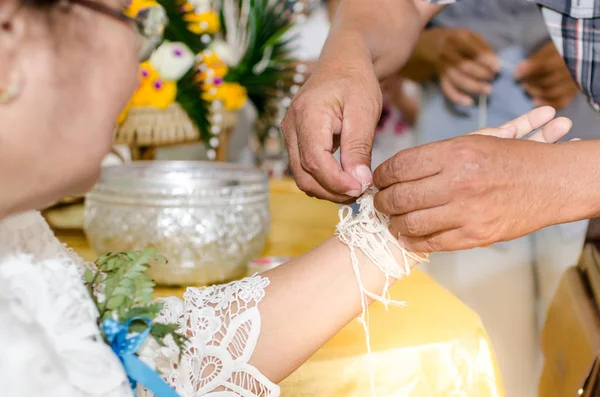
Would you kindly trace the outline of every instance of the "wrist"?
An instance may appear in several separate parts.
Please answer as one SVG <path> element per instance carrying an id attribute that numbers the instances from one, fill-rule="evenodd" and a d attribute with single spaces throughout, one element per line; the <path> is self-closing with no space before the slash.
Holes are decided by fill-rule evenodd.
<path id="1" fill-rule="evenodd" d="M 597 170 L 597 154 L 600 149 L 600 141 L 585 141 L 567 142 L 551 146 L 553 154 L 551 159 L 552 169 L 544 170 L 553 180 L 553 188 L 559 192 L 557 201 L 553 211 L 549 211 L 550 219 L 548 224 L 566 223 L 600 216 L 600 174 Z"/>
<path id="2" fill-rule="evenodd" d="M 326 47 L 330 47 L 331 42 L 338 42 L 341 36 L 349 35 L 361 52 L 366 51 L 379 79 L 383 79 L 395 73 L 406 63 L 421 32 L 423 25 L 423 18 L 413 1 L 383 0 L 379 1 L 376 8 L 372 4 L 363 0 L 345 0 L 340 5 L 337 11 Z M 350 58 L 346 53 L 345 58 Z"/>
<path id="3" fill-rule="evenodd" d="M 322 50 L 316 69 L 326 67 L 330 67 L 334 70 L 347 65 L 360 65 L 363 67 L 368 66 L 373 69 L 373 64 L 371 52 L 363 36 L 357 31 L 345 26 L 340 26 L 331 30 L 330 34 Z"/>

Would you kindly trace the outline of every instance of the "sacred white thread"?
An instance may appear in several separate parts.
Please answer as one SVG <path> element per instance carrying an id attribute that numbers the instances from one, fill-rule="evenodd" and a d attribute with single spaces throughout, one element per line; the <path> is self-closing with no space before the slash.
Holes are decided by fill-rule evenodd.
<path id="1" fill-rule="evenodd" d="M 487 125 L 487 95 L 485 94 L 480 94 L 479 99 L 479 129 L 484 129 Z"/>
<path id="2" fill-rule="evenodd" d="M 339 211 L 340 221 L 337 226 L 336 235 L 338 239 L 349 247 L 352 265 L 361 296 L 361 302 L 362 312 L 359 318 L 365 332 L 369 369 L 371 392 L 375 397 L 375 385 L 371 354 L 368 308 L 368 298 L 372 299 L 382 303 L 387 309 L 390 304 L 403 307 L 405 303 L 391 299 L 389 288 L 395 279 L 399 279 L 410 275 L 409 258 L 418 263 L 427 262 L 428 255 L 411 252 L 400 245 L 398 241 L 389 231 L 389 216 L 377 211 L 374 206 L 374 197 L 377 190 L 370 187 L 358 200 L 360 208 L 359 214 L 354 214 L 349 206 L 343 206 Z M 383 272 L 386 280 L 382 290 L 379 294 L 369 291 L 364 285 L 360 273 L 360 267 L 356 252 L 357 248 Z M 392 252 L 392 248 L 397 249 L 402 255 L 403 264 L 399 264 Z"/>
<path id="3" fill-rule="evenodd" d="M 479 129 L 483 129 L 483 128 L 487 127 L 487 102 L 488 94 L 480 94 L 479 99 Z M 500 60 L 500 68 L 510 72 L 515 69 L 515 65 L 511 63 L 504 60 Z"/>

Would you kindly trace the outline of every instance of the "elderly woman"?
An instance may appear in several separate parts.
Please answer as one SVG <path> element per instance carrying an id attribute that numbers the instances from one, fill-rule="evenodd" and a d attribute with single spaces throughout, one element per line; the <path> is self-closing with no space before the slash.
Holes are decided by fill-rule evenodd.
<path id="1" fill-rule="evenodd" d="M 6 0 L 0 3 L 0 236 L 0 387 L 6 396 L 125 396 L 133 394 L 118 358 L 102 340 L 96 321 L 97 312 L 81 280 L 82 260 L 59 243 L 36 210 L 65 196 L 83 193 L 93 185 L 99 173 L 102 159 L 109 152 L 115 120 L 136 86 L 139 55 L 146 57 L 159 38 L 145 36 L 139 32 L 152 32 L 153 17 L 134 23 L 121 12 L 126 5 L 124 0 Z M 346 245 L 334 237 L 311 252 L 261 276 L 256 276 L 227 285 L 205 289 L 188 288 L 184 300 L 168 298 L 159 319 L 177 322 L 188 337 L 202 333 L 203 337 L 191 338 L 178 365 L 171 360 L 178 355 L 169 346 L 144 353 L 161 371 L 169 385 L 182 396 L 278 396 L 278 382 L 289 374 L 360 311 L 367 302 L 357 287 L 355 269 L 359 269 L 364 290 L 381 291 L 388 278 L 359 249 L 353 265 Z M 521 138 L 533 128 L 547 124 L 533 139 L 554 142 L 566 133 L 571 124 L 564 119 L 554 119 L 553 109 L 543 107 L 514 121 L 511 128 L 481 130 L 480 133 Z M 398 256 L 404 251 L 382 223 L 377 224 L 372 212 L 358 215 L 380 228 L 363 230 L 348 222 L 338 232 L 367 239 L 369 233 L 379 234 L 382 242 L 376 249 L 383 253 L 388 245 L 402 267 L 416 265 L 417 256 Z M 207 334 L 207 323 L 219 326 Z"/>

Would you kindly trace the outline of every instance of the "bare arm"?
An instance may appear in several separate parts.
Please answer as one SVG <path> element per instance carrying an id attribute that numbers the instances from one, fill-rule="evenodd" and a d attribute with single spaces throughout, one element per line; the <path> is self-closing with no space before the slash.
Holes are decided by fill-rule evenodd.
<path id="1" fill-rule="evenodd" d="M 377 76 L 382 79 L 394 73 L 407 61 L 424 26 L 443 6 L 429 4 L 425 1 L 415 0 L 406 1 L 388 0 L 381 0 L 374 2 L 369 2 L 358 0 L 335 0 L 328 4 L 330 15 L 335 10 L 329 37 L 325 45 L 321 59 L 323 63 L 333 60 L 341 53 L 346 54 L 349 47 L 352 43 L 356 49 L 368 52 L 375 68 Z"/>
<path id="2" fill-rule="evenodd" d="M 262 319 L 262 330 L 251 363 L 273 382 L 278 383 L 290 374 L 318 350 L 321 346 L 361 312 L 361 299 L 351 262 L 348 248 L 336 239 L 331 239 L 305 255 L 266 273 L 271 282 L 259 307 Z M 385 278 L 381 271 L 362 254 L 358 252 L 363 282 L 369 291 L 381 291 L 385 282 Z M 411 259 L 410 268 L 414 267 L 417 263 Z"/>

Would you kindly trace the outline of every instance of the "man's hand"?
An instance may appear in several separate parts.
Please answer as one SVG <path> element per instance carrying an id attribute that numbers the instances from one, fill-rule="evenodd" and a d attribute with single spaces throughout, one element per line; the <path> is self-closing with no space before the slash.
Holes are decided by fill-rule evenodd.
<path id="1" fill-rule="evenodd" d="M 382 100 L 380 86 L 370 61 L 355 61 L 345 64 L 341 64 L 334 70 L 317 70 L 298 93 L 281 126 L 287 142 L 290 166 L 298 187 L 309 195 L 337 202 L 346 202 L 362 194 L 363 186 L 372 185 L 372 177 L 370 169 L 371 155 L 375 129 L 381 112 Z M 341 166 L 332 155 L 341 144 Z"/>
<path id="2" fill-rule="evenodd" d="M 549 105 L 559 109 L 566 107 L 574 98 L 579 90 L 571 75 L 563 59 L 552 42 L 549 42 L 533 54 L 526 60 L 520 63 L 515 70 L 514 77 L 522 82 L 523 88 L 533 99 L 536 106 Z"/>
<path id="3" fill-rule="evenodd" d="M 553 171 L 563 167 L 561 153 L 555 145 L 543 144 L 556 142 L 571 129 L 571 121 L 565 118 L 554 119 L 554 108 L 544 107 L 536 109 L 498 128 L 483 129 L 474 134 L 404 150 L 380 166 L 374 173 L 375 186 L 381 189 L 375 198 L 375 205 L 378 210 L 391 216 L 391 230 L 405 246 L 417 252 L 450 251 L 490 245 L 495 242 L 510 240 L 552 224 L 565 201 L 565 197 L 561 197 L 562 187 L 571 182 L 563 180 Z M 527 140 L 501 138 L 521 138 L 543 125 L 543 129 Z"/>
<path id="4" fill-rule="evenodd" d="M 286 139 L 290 161 L 290 167 L 299 187 L 310 195 L 338 202 L 346 202 L 359 196 L 365 187 L 372 183 L 371 165 L 370 161 L 375 129 L 380 116 L 382 99 L 378 80 L 394 75 L 408 58 L 424 25 L 441 7 L 419 0 L 406 1 L 390 0 L 378 0 L 377 7 L 363 0 L 343 0 L 340 5 L 316 69 L 296 96 L 282 124 L 282 130 Z M 339 145 L 340 149 L 341 167 L 332 155 Z"/>
<path id="5" fill-rule="evenodd" d="M 480 35 L 467 29 L 459 28 L 433 28 L 424 31 L 419 40 L 410 61 L 403 72 L 407 77 L 419 80 L 426 78 L 429 70 L 439 79 L 442 91 L 449 100 L 456 104 L 473 105 L 473 95 L 486 94 L 491 93 L 492 87 L 490 83 L 499 70 L 500 62 L 493 49 Z"/>

